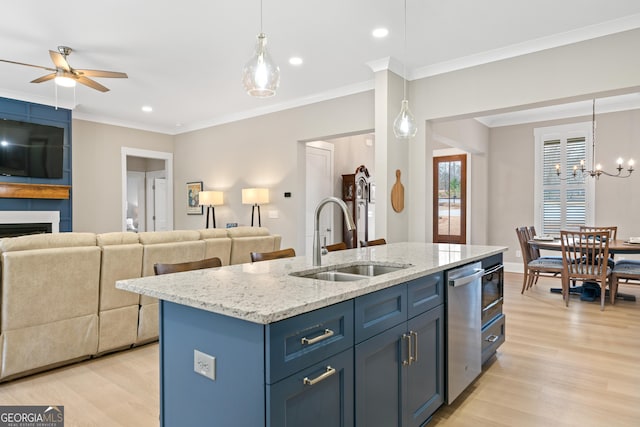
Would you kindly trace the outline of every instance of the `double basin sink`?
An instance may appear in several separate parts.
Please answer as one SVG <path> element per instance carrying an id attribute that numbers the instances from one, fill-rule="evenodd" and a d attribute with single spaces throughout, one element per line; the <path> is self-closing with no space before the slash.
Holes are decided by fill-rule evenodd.
<path id="1" fill-rule="evenodd" d="M 344 282 L 360 280 L 384 274 L 390 273 L 410 267 L 410 265 L 392 264 L 368 263 L 364 262 L 343 266 L 333 266 L 321 271 L 317 269 L 303 271 L 291 273 L 292 276 L 320 280 L 338 282 Z"/>

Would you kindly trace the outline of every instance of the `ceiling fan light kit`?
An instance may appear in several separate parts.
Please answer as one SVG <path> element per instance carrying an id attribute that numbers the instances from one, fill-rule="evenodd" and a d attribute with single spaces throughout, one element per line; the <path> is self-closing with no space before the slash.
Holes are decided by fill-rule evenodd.
<path id="1" fill-rule="evenodd" d="M 35 79 L 30 83 L 42 83 L 50 80 L 54 80 L 56 85 L 64 87 L 75 87 L 76 83 L 80 83 L 86 86 L 101 92 L 106 92 L 110 90 L 90 77 L 113 78 L 128 78 L 127 73 L 99 70 L 74 69 L 70 66 L 67 60 L 68 55 L 74 50 L 66 46 L 58 46 L 58 51 L 49 51 L 50 57 L 56 68 L 48 67 L 0 59 L 1 62 L 9 63 L 26 66 L 43 69 L 52 72 Z"/>
<path id="2" fill-rule="evenodd" d="M 260 1 L 260 32 L 257 37 L 257 41 L 254 55 L 246 64 L 243 70 L 242 80 L 244 88 L 250 96 L 261 98 L 270 97 L 275 94 L 280 82 L 280 72 L 279 68 L 272 60 L 266 48 L 267 38 L 265 34 L 262 30 L 262 0 Z"/>

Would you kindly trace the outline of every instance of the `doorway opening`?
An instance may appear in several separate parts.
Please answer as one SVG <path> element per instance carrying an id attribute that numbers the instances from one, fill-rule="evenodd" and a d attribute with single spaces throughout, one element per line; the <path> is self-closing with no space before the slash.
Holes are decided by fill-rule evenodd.
<path id="1" fill-rule="evenodd" d="M 453 243 L 462 244 L 466 243 L 466 227 L 467 193 L 466 189 L 467 175 L 466 153 L 454 155 L 433 157 L 433 239 L 434 243 Z"/>
<path id="2" fill-rule="evenodd" d="M 122 230 L 134 232 L 173 230 L 173 192 L 172 153 L 136 149 L 123 147 L 121 152 L 122 176 Z"/>
<path id="3" fill-rule="evenodd" d="M 338 137 L 334 137 L 302 142 L 302 146 L 304 153 L 304 171 L 305 176 L 304 185 L 305 196 L 304 205 L 304 246 L 306 254 L 310 254 L 313 242 L 315 208 L 322 199 L 332 196 L 345 200 L 343 181 L 343 175 L 353 175 L 359 167 L 363 165 L 368 169 L 370 176 L 370 183 L 375 189 L 375 134 L 371 131 L 362 133 Z M 328 204 L 321 213 L 319 225 L 320 241 L 322 245 L 345 241 L 344 221 L 341 210 L 333 204 Z M 368 220 L 359 224 L 366 224 L 369 236 L 373 236 L 375 232 L 375 222 L 374 209 L 375 198 L 367 199 L 366 212 L 354 210 L 354 214 L 366 215 Z"/>

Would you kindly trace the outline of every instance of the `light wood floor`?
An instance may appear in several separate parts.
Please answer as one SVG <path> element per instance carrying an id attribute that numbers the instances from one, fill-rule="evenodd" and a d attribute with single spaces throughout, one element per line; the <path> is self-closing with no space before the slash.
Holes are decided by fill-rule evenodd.
<path id="1" fill-rule="evenodd" d="M 487 369 L 452 406 L 440 408 L 429 425 L 443 427 L 555 426 L 619 427 L 640 425 L 640 302 L 618 301 L 613 307 L 607 303 L 604 313 L 599 310 L 599 302 L 583 302 L 573 296 L 568 309 L 563 306 L 561 295 L 549 293 L 549 287 L 559 286 L 559 279 L 542 279 L 538 285 L 524 294 L 520 294 L 522 275 L 506 273 L 505 310 L 507 317 L 507 340 Z M 85 426 L 158 426 L 159 400 L 158 345 L 151 345 L 84 362 L 42 374 L 0 385 L 0 405 L 21 404 L 61 404 L 65 406 L 66 427 Z M 634 294 L 640 299 L 640 286 L 623 285 L 621 291 Z"/>

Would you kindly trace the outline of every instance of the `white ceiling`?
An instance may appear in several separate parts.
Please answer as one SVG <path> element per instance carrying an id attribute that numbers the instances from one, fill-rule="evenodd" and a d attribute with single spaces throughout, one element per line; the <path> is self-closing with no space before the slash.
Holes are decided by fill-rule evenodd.
<path id="1" fill-rule="evenodd" d="M 3 5 L 3 22 L 0 28 L 0 58 L 51 67 L 48 51 L 64 45 L 74 48 L 68 62 L 75 68 L 121 71 L 128 73 L 129 79 L 95 79 L 112 90 L 104 94 L 82 86 L 72 89 L 58 88 L 57 105 L 75 109 L 73 117 L 174 134 L 373 88 L 373 72 L 369 64 L 390 57 L 393 70 L 400 73 L 406 57 L 407 76 L 413 79 L 640 27 L 640 0 L 407 0 L 407 45 L 406 56 L 403 41 L 403 2 L 399 0 L 326 0 L 319 2 L 299 0 L 264 0 L 263 28 L 268 37 L 270 54 L 281 69 L 281 81 L 277 96 L 266 99 L 254 99 L 245 93 L 240 81 L 242 67 L 251 56 L 260 24 L 260 0 L 215 1 L 211 0 L 112 0 L 98 4 L 77 0 L 53 1 L 20 0 Z M 36 68 L 0 63 L 0 96 L 54 105 L 56 101 L 55 84 L 51 81 L 34 85 L 30 81 L 48 72 Z M 391 31 L 386 39 L 373 39 L 370 31 L 383 25 Z M 290 56 L 301 56 L 305 62 L 295 68 L 287 63 Z M 498 123 L 502 118 L 483 118 L 484 123 Z M 153 106 L 153 113 L 141 112 L 142 105 Z"/>

